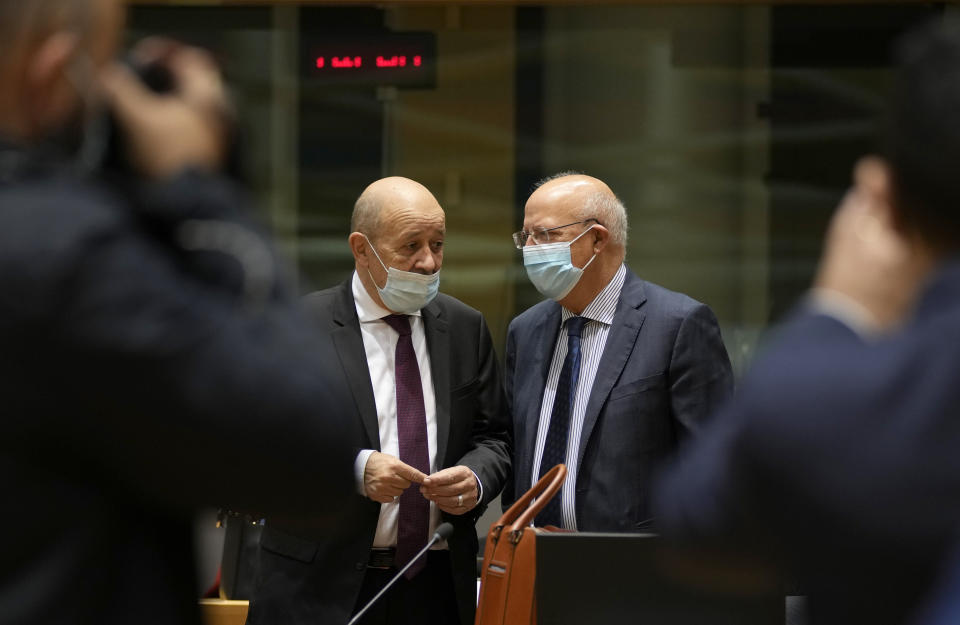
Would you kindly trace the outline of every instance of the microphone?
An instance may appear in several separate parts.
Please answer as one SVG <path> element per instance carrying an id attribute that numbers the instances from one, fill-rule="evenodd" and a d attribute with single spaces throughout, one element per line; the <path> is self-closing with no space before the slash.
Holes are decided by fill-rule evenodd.
<path id="1" fill-rule="evenodd" d="M 453 525 L 448 522 L 443 522 L 436 530 L 432 538 L 381 590 L 349 621 L 347 625 L 355 625 L 359 620 L 380 598 L 405 572 L 418 559 L 435 544 L 441 540 L 448 540 L 454 531 Z"/>

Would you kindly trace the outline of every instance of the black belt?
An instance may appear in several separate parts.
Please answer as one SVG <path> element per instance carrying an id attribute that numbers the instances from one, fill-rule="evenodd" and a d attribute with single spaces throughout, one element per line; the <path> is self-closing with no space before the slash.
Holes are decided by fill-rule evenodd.
<path id="1" fill-rule="evenodd" d="M 371 548 L 367 566 L 369 569 L 387 570 L 395 567 L 396 552 L 396 548 L 391 547 L 389 548 Z M 445 549 L 439 550 L 431 550 L 427 552 L 428 561 L 440 557 L 448 557 L 449 552 Z"/>
<path id="2" fill-rule="evenodd" d="M 374 569 L 389 569 L 393 567 L 395 562 L 396 548 L 373 548 L 371 549 L 367 567 Z"/>

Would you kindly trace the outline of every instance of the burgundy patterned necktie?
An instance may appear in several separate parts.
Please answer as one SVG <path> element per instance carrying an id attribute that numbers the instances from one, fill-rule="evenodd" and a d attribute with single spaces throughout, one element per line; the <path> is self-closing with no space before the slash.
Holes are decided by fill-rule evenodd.
<path id="1" fill-rule="evenodd" d="M 430 473 L 426 418 L 420 372 L 412 342 L 410 323 L 406 315 L 390 315 L 382 319 L 399 334 L 395 355 L 396 405 L 400 460 L 426 474 Z M 399 496 L 399 513 L 396 558 L 396 566 L 401 569 L 429 540 L 429 501 L 420 493 L 418 484 L 413 484 Z M 406 572 L 404 576 L 411 580 L 425 565 L 426 556 L 417 560 Z"/>

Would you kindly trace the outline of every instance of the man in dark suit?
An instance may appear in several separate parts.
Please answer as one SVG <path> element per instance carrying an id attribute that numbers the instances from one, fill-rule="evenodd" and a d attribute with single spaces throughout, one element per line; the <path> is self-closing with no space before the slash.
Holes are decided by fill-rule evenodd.
<path id="1" fill-rule="evenodd" d="M 342 511 L 342 523 L 331 533 L 273 522 L 269 517 L 261 541 L 259 580 L 251 603 L 250 624 L 344 623 L 370 600 L 431 536 L 434 528 L 444 519 L 455 526 L 453 537 L 413 567 L 420 572 L 403 577 L 360 622 L 372 624 L 471 624 L 475 615 L 477 539 L 474 524 L 486 505 L 500 493 L 509 471 L 509 424 L 494 349 L 482 314 L 437 291 L 445 232 L 445 214 L 429 190 L 412 180 L 393 176 L 371 184 L 356 201 L 349 240 L 357 271 L 342 285 L 307 296 L 306 307 L 318 326 L 333 337 L 338 359 L 352 391 L 354 416 L 364 431 L 356 459 L 356 496 Z"/>
<path id="2" fill-rule="evenodd" d="M 266 239 L 243 209 L 243 195 L 221 176 L 225 100 L 218 72 L 200 51 L 173 45 L 154 60 L 168 70 L 177 90 L 162 97 L 148 92 L 130 73 L 110 63 L 122 29 L 124 4 L 117 0 L 0 0 L 0 353 L 0 398 L 0 483 L 8 538 L 0 551 L 0 622 L 26 624 L 199 624 L 192 543 L 193 516 L 197 510 L 216 506 L 321 519 L 331 517 L 350 494 L 350 430 L 341 373 L 328 365 L 334 353 L 329 339 L 315 330 L 301 312 Z M 92 103 L 107 98 L 127 139 L 132 170 L 122 183 L 91 169 L 78 147 L 98 138 L 84 131 L 83 119 L 97 117 Z M 206 229 L 244 244 L 211 246 L 211 237 L 193 236 Z M 257 250 L 258 267 L 252 272 L 239 250 Z M 326 493 L 323 501 L 303 496 L 312 489 Z"/>
<path id="3" fill-rule="evenodd" d="M 886 157 L 865 157 L 855 168 L 853 185 L 832 222 L 815 290 L 757 360 L 735 399 L 658 484 L 657 507 L 665 532 L 688 543 L 770 563 L 797 580 L 808 598 L 813 623 L 906 623 L 955 549 L 960 523 L 960 377 L 960 181 L 955 170 L 960 158 L 960 29 L 935 23 L 905 39 L 899 50 L 900 62 L 888 132 Z M 957 598 L 942 597 L 954 602 L 931 607 L 932 614 L 950 615 Z"/>
<path id="4" fill-rule="evenodd" d="M 505 387 L 514 422 L 514 480 L 504 497 L 505 508 L 555 463 L 566 463 L 569 473 L 562 491 L 541 514 L 538 523 L 589 531 L 642 531 L 652 527 L 648 487 L 652 471 L 675 450 L 678 442 L 696 430 L 732 388 L 731 368 L 714 314 L 706 305 L 638 278 L 624 265 L 627 225 L 625 207 L 602 181 L 581 174 L 561 174 L 542 183 L 526 202 L 523 231 L 514 234 L 515 245 L 522 250 L 529 278 L 548 299 L 521 314 L 510 325 L 507 342 Z"/>

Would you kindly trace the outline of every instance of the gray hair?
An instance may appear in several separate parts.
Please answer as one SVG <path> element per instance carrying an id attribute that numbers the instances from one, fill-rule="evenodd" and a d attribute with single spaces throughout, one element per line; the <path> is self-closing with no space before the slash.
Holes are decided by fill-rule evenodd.
<path id="1" fill-rule="evenodd" d="M 538 189 L 549 182 L 562 178 L 571 176 L 586 175 L 585 172 L 576 170 L 566 170 L 542 178 L 533 185 L 533 190 Z"/>
<path id="2" fill-rule="evenodd" d="M 365 234 L 371 239 L 376 238 L 379 232 L 381 207 L 377 201 L 368 194 L 364 193 L 359 197 L 355 203 L 351 219 L 351 232 L 359 232 Z"/>
<path id="3" fill-rule="evenodd" d="M 597 192 L 590 195 L 578 212 L 577 217 L 582 220 L 595 219 L 609 231 L 611 244 L 626 248 L 628 237 L 628 221 L 625 206 L 614 193 Z M 588 175 L 580 171 L 568 170 L 551 175 L 541 179 L 534 185 L 534 189 L 538 189 L 547 183 L 564 177 L 582 175 Z"/>
<path id="4" fill-rule="evenodd" d="M 611 243 L 620 247 L 626 248 L 628 237 L 628 222 L 625 206 L 616 195 L 602 192 L 591 194 L 580 210 L 578 217 L 582 219 L 594 218 L 609 231 Z"/>

